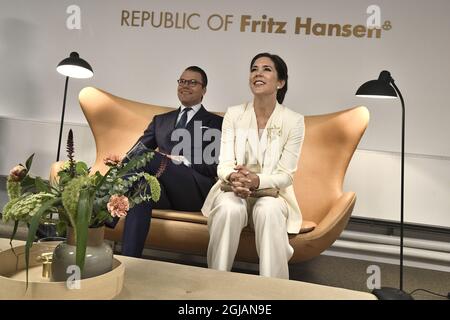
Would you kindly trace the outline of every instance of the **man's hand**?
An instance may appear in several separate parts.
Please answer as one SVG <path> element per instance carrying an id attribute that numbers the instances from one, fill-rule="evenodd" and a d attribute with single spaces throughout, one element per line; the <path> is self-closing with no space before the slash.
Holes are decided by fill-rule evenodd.
<path id="1" fill-rule="evenodd" d="M 187 166 L 191 166 L 191 164 L 184 156 L 180 155 L 175 155 L 165 154 L 165 156 L 166 156 L 172 160 L 175 164 L 179 164 L 182 163 Z"/>

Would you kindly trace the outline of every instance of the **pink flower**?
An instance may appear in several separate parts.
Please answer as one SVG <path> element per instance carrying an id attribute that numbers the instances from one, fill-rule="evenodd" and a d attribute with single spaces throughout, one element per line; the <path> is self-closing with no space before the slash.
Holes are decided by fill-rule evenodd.
<path id="1" fill-rule="evenodd" d="M 103 159 L 104 164 L 111 167 L 113 166 L 117 166 L 121 164 L 121 158 L 117 155 L 108 155 L 107 157 Z"/>
<path id="2" fill-rule="evenodd" d="M 24 166 L 20 165 L 18 165 L 13 168 L 13 169 L 10 170 L 10 179 L 17 182 L 22 180 L 25 176 L 27 172 L 27 170 Z"/>
<path id="3" fill-rule="evenodd" d="M 114 195 L 112 196 L 111 196 L 109 201 L 107 205 L 107 208 L 110 213 L 112 217 L 122 217 L 126 216 L 129 209 L 129 201 L 127 197 L 125 196 Z"/>

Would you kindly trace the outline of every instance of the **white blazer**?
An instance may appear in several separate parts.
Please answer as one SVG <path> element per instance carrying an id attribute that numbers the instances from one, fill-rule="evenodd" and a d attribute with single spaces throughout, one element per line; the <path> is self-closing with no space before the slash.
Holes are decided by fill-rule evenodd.
<path id="1" fill-rule="evenodd" d="M 277 103 L 275 108 L 266 125 L 260 141 L 254 139 L 259 139 L 256 117 L 252 102 L 228 108 L 223 121 L 219 162 L 217 171 L 219 179 L 210 191 L 201 210 L 204 216 L 209 216 L 215 199 L 221 192 L 220 185 L 222 181 L 227 181 L 228 175 L 235 171 L 234 167 L 239 164 L 245 165 L 251 170 L 258 167 L 257 173 L 260 179 L 260 189 L 267 188 L 276 188 L 280 189 L 280 195 L 287 203 L 288 208 L 287 227 L 287 233 L 299 234 L 302 222 L 302 216 L 293 189 L 293 176 L 296 170 L 304 138 L 305 131 L 304 118 L 301 114 L 295 112 Z"/>

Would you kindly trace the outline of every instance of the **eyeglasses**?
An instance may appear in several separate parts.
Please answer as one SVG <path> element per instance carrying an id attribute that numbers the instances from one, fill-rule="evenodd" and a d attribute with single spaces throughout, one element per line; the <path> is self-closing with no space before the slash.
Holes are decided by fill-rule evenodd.
<path id="1" fill-rule="evenodd" d="M 177 81 L 179 86 L 183 86 L 186 85 L 190 87 L 194 87 L 198 84 L 202 85 L 204 84 L 194 79 L 187 80 L 185 79 L 178 79 Z"/>

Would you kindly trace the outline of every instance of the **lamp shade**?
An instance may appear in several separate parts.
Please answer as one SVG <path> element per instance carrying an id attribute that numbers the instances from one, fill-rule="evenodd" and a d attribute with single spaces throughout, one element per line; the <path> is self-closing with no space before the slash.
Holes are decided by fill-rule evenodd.
<path id="1" fill-rule="evenodd" d="M 72 52 L 69 57 L 61 61 L 56 68 L 59 73 L 66 76 L 74 78 L 89 78 L 93 76 L 93 72 L 92 68 L 89 63 L 79 57 L 79 54 L 76 52 Z"/>
<path id="2" fill-rule="evenodd" d="M 392 79 L 390 73 L 387 71 L 382 71 L 379 76 L 378 80 L 371 80 L 366 82 L 360 86 L 355 95 L 361 97 L 378 98 L 393 99 L 397 98 L 397 94 L 391 84 Z"/>

